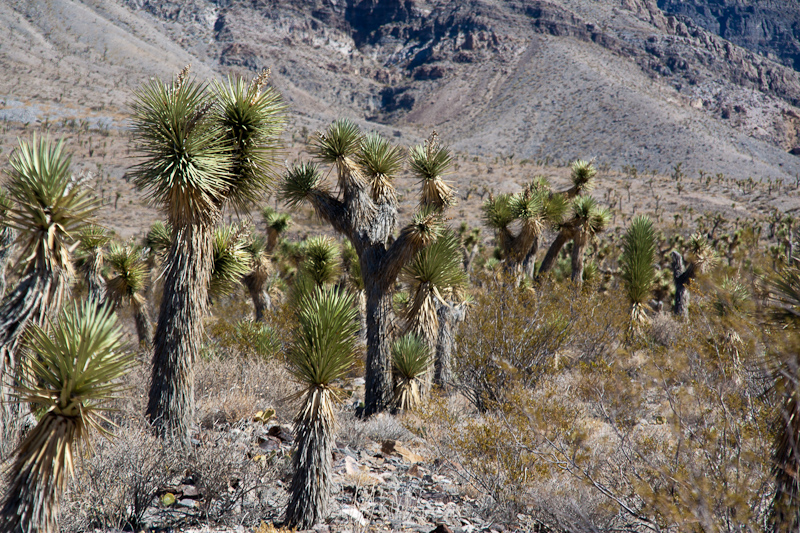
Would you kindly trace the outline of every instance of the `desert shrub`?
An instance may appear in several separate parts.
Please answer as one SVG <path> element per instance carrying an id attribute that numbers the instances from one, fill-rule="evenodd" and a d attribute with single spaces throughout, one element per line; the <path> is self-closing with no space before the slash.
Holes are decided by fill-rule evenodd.
<path id="1" fill-rule="evenodd" d="M 537 293 L 489 283 L 458 337 L 456 363 L 462 396 L 434 397 L 418 411 L 413 429 L 483 495 L 486 510 L 512 522 L 524 515 L 541 531 L 764 531 L 772 492 L 769 424 L 774 418 L 773 395 L 764 389 L 765 348 L 774 340 L 747 314 L 716 313 L 718 298 L 699 293 L 691 319 L 681 324 L 658 316 L 641 342 L 620 343 L 628 310 L 618 294 L 577 294 L 557 285 L 542 287 Z M 465 407 L 465 401 L 479 409 L 477 413 Z"/>
<path id="2" fill-rule="evenodd" d="M 456 386 L 478 410 L 484 411 L 506 401 L 505 394 L 515 383 L 524 388 L 532 387 L 544 376 L 564 364 L 572 364 L 579 361 L 591 361 L 610 354 L 617 344 L 623 318 L 621 300 L 617 295 L 577 292 L 570 285 L 554 283 L 536 290 L 505 284 L 495 278 L 488 278 L 482 281 L 484 289 L 477 295 L 474 307 L 469 312 L 457 335 L 454 359 L 454 371 Z"/>

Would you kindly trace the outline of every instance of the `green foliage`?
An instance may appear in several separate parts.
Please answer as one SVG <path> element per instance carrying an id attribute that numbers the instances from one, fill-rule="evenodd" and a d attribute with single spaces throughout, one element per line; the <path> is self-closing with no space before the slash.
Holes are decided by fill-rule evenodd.
<path id="1" fill-rule="evenodd" d="M 440 210 L 453 205 L 455 200 L 453 189 L 442 179 L 450 170 L 452 163 L 452 156 L 448 147 L 438 144 L 438 137 L 435 130 L 425 142 L 412 148 L 410 152 L 410 166 L 412 173 L 422 181 L 422 191 L 421 206 L 433 206 Z"/>
<path id="2" fill-rule="evenodd" d="M 240 282 L 243 276 L 250 271 L 252 264 L 252 257 L 248 250 L 249 239 L 245 229 L 236 225 L 220 226 L 215 229 L 213 239 L 213 264 L 209 289 L 209 295 L 214 298 L 231 293 Z"/>
<path id="3" fill-rule="evenodd" d="M 64 151 L 63 140 L 56 144 L 34 135 L 31 141 L 20 140 L 19 147 L 11 154 L 8 186 L 8 197 L 14 202 L 7 215 L 5 223 L 18 231 L 17 241 L 21 246 L 21 256 L 23 264 L 28 267 L 52 270 L 59 269 L 71 271 L 71 246 L 78 233 L 92 218 L 97 207 L 97 202 L 86 189 L 73 181 L 70 172 L 70 156 Z"/>
<path id="4" fill-rule="evenodd" d="M 135 299 L 139 303 L 143 304 L 144 300 L 140 293 L 144 290 L 148 276 L 148 270 L 143 254 L 143 250 L 139 247 L 131 244 L 123 245 L 112 243 L 106 257 L 106 262 L 112 270 L 114 275 L 107 282 L 107 290 L 112 299 L 128 303 Z"/>
<path id="5" fill-rule="evenodd" d="M 431 364 L 431 349 L 423 339 L 413 333 L 409 333 L 395 341 L 392 345 L 392 358 L 395 381 L 393 403 L 398 410 L 407 410 L 415 408 L 420 400 L 420 380 L 428 370 Z"/>
<path id="6" fill-rule="evenodd" d="M 145 240 L 145 245 L 150 249 L 153 254 L 163 257 L 170 249 L 172 242 L 172 228 L 171 224 L 160 221 L 155 221 L 147 233 Z"/>
<path id="7" fill-rule="evenodd" d="M 355 336 L 359 328 L 352 296 L 335 288 L 323 288 L 319 287 L 300 298 L 296 305 L 297 325 L 293 333 L 293 340 L 286 355 L 290 372 L 299 383 L 306 387 L 330 387 L 333 382 L 344 377 L 353 363 Z"/>
<path id="8" fill-rule="evenodd" d="M 597 170 L 592 163 L 584 160 L 576 160 L 570 164 L 571 172 L 571 176 L 573 187 L 577 188 L 580 192 L 580 194 L 591 192 L 595 184 L 595 178 L 597 174 Z"/>
<path id="9" fill-rule="evenodd" d="M 458 236 L 450 230 L 445 230 L 430 245 L 419 252 L 402 270 L 400 280 L 410 285 L 412 294 L 420 289 L 422 285 L 426 285 L 441 294 L 445 294 L 450 291 L 462 289 L 466 287 L 468 279 L 461 262 L 460 243 Z"/>
<path id="10" fill-rule="evenodd" d="M 376 133 L 368 134 L 361 138 L 359 151 L 356 157 L 356 161 L 364 170 L 367 175 L 371 177 L 385 177 L 392 176 L 398 172 L 402 166 L 404 155 L 402 148 L 397 146 L 393 146 L 382 136 Z"/>
<path id="11" fill-rule="evenodd" d="M 515 212 L 513 206 L 513 196 L 509 194 L 501 194 L 496 197 L 490 196 L 484 203 L 482 207 L 485 223 L 490 227 L 497 230 L 504 230 L 515 218 Z"/>
<path id="12" fill-rule="evenodd" d="M 621 275 L 627 297 L 634 306 L 645 303 L 655 280 L 655 235 L 652 221 L 647 216 L 641 215 L 634 218 L 623 239 L 623 249 L 620 261 Z"/>
<path id="13" fill-rule="evenodd" d="M 204 220 L 216 213 L 235 178 L 232 172 L 229 143 L 226 132 L 213 112 L 214 101 L 210 96 L 205 85 L 179 77 L 174 83 L 166 83 L 153 78 L 134 93 L 133 110 L 133 134 L 137 141 L 137 148 L 144 158 L 134 169 L 134 182 L 154 204 L 165 209 L 171 223 L 182 225 L 198 219 Z"/>
<path id="14" fill-rule="evenodd" d="M 274 209 L 266 205 L 261 211 L 262 217 L 268 228 L 280 234 L 287 230 L 291 224 L 291 216 L 287 213 L 280 213 Z"/>
<path id="15" fill-rule="evenodd" d="M 309 238 L 305 244 L 305 258 L 303 264 L 303 270 L 317 286 L 321 286 L 332 283 L 338 278 L 341 264 L 338 244 L 332 238 L 323 236 Z"/>
<path id="16" fill-rule="evenodd" d="M 280 144 L 279 137 L 285 126 L 285 112 L 287 107 L 280 95 L 273 87 L 264 87 L 267 81 L 268 70 L 248 84 L 243 78 L 228 78 L 225 83 L 214 82 L 214 95 L 218 103 L 217 119 L 232 151 L 231 155 L 234 161 L 228 199 L 235 209 L 243 212 L 253 203 L 260 199 L 261 194 L 271 184 L 275 177 L 274 165 Z"/>
<path id="17" fill-rule="evenodd" d="M 326 163 L 334 163 L 343 158 L 352 156 L 358 151 L 362 136 L 360 130 L 356 124 L 347 119 L 338 119 L 331 124 L 325 132 L 318 132 L 311 138 L 311 151 L 313 156 Z"/>
<path id="18" fill-rule="evenodd" d="M 304 162 L 304 163 L 293 165 L 286 173 L 284 179 L 281 184 L 280 196 L 290 208 L 295 208 L 300 204 L 308 200 L 310 193 L 320 186 L 321 178 L 317 164 Z"/>

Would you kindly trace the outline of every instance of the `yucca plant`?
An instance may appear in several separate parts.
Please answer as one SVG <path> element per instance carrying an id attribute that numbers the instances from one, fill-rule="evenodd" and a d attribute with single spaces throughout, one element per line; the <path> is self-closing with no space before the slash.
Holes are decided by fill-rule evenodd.
<path id="1" fill-rule="evenodd" d="M 286 515 L 286 522 L 289 527 L 308 530 L 326 517 L 332 477 L 331 461 L 335 427 L 334 406 L 339 400 L 335 383 L 344 377 L 354 362 L 355 335 L 358 329 L 352 295 L 333 288 L 317 288 L 303 295 L 296 302 L 297 325 L 293 332 L 293 339 L 288 351 L 287 360 L 291 374 L 301 387 L 298 397 L 302 400 L 300 410 L 295 418 L 296 449 L 293 458 L 294 473 Z"/>
<path id="2" fill-rule="evenodd" d="M 250 270 L 243 276 L 242 281 L 249 293 L 254 305 L 256 322 L 263 322 L 266 317 L 266 313 L 272 306 L 272 301 L 268 289 L 268 282 L 273 272 L 268 246 L 267 239 L 260 235 L 251 235 L 244 249 L 249 254 Z"/>
<path id="3" fill-rule="evenodd" d="M 275 248 L 281 235 L 291 226 L 291 216 L 286 213 L 281 213 L 268 206 L 263 208 L 261 214 L 267 228 L 267 233 L 266 252 L 272 252 Z"/>
<path id="4" fill-rule="evenodd" d="M 696 277 L 714 266 L 718 259 L 716 253 L 705 237 L 699 234 L 692 234 L 688 246 L 686 261 L 683 255 L 676 250 L 672 251 L 670 255 L 671 261 L 671 268 L 673 273 L 674 295 L 673 313 L 679 317 L 687 318 L 690 296 L 688 288 Z"/>
<path id="5" fill-rule="evenodd" d="M 214 229 L 226 205 L 242 212 L 261 197 L 272 176 L 275 151 L 283 124 L 285 107 L 276 91 L 265 87 L 268 73 L 261 74 L 249 84 L 237 79 L 215 84 L 213 90 L 188 78 L 188 67 L 172 82 L 150 81 L 136 92 L 133 104 L 133 132 L 142 161 L 134 168 L 134 182 L 166 215 L 172 230 L 164 277 L 164 290 L 155 336 L 151 385 L 146 413 L 159 436 L 175 436 L 187 444 L 189 439 L 189 428 L 194 412 L 194 364 L 200 347 L 213 267 Z"/>
<path id="6" fill-rule="evenodd" d="M 93 433 L 109 434 L 105 426 L 109 423 L 103 414 L 109 401 L 117 398 L 122 389 L 119 379 L 131 369 L 133 359 L 122 348 L 122 332 L 110 307 L 98 305 L 96 301 L 91 300 L 70 306 L 61 313 L 49 332 L 44 328 L 36 325 L 31 328 L 28 342 L 30 354 L 25 360 L 25 378 L 15 389 L 16 401 L 33 404 L 43 415 L 18 448 L 7 472 L 7 487 L 0 506 L 0 530 L 17 533 L 57 533 L 60 496 L 74 470 L 74 459 L 80 452 L 81 441 L 88 442 Z"/>
<path id="7" fill-rule="evenodd" d="M 313 282 L 317 286 L 322 286 L 334 283 L 338 278 L 341 267 L 341 256 L 338 244 L 332 238 L 324 236 L 319 236 L 308 239 L 305 244 L 305 258 L 302 266 L 302 270 Z"/>
<path id="8" fill-rule="evenodd" d="M 117 243 L 112 243 L 106 257 L 106 262 L 113 272 L 106 285 L 108 298 L 116 305 L 130 306 L 133 314 L 139 344 L 148 352 L 152 347 L 152 322 L 144 294 L 147 282 L 148 270 L 144 252 L 141 248 L 132 244 L 121 245 Z"/>
<path id="9" fill-rule="evenodd" d="M 402 411 L 413 409 L 418 405 L 421 399 L 421 385 L 425 375 L 429 372 L 431 360 L 431 346 L 417 335 L 413 333 L 409 333 L 392 343 L 392 357 L 395 382 L 393 404 L 395 409 Z"/>
<path id="10" fill-rule="evenodd" d="M 0 299 L 5 294 L 6 284 L 6 272 L 9 261 L 14 252 L 15 233 L 12 227 L 6 224 L 7 214 L 12 205 L 11 199 L 5 189 L 0 188 Z"/>
<path id="11" fill-rule="evenodd" d="M 450 316 L 455 312 L 452 308 L 459 305 L 460 292 L 466 287 L 468 280 L 461 261 L 460 240 L 454 232 L 446 230 L 429 246 L 419 252 L 413 260 L 406 265 L 401 273 L 400 278 L 409 288 L 409 297 L 407 305 L 401 310 L 401 315 L 405 321 L 405 331 L 414 333 L 431 349 L 436 348 L 434 381 L 441 386 L 449 377 L 450 353 L 446 350 L 439 350 L 439 335 L 453 335 L 447 328 L 452 327 L 454 322 Z M 438 317 L 443 315 L 447 315 L 443 324 Z"/>
<path id="12" fill-rule="evenodd" d="M 0 457 L 16 441 L 21 404 L 11 401 L 8 395 L 19 372 L 18 349 L 28 327 L 33 324 L 42 325 L 48 313 L 57 313 L 73 279 L 72 253 L 75 236 L 90 222 L 98 205 L 96 199 L 84 188 L 73 180 L 70 170 L 70 156 L 64 151 L 63 142 L 54 143 L 47 139 L 34 137 L 31 141 L 21 140 L 19 146 L 11 155 L 7 186 L 11 207 L 7 210 L 4 224 L 17 232 L 16 244 L 20 249 L 20 262 L 16 265 L 22 279 L 15 288 L 4 295 L 0 309 L 0 427 L 4 436 L 0 441 Z"/>
<path id="13" fill-rule="evenodd" d="M 625 293 L 631 305 L 631 319 L 634 324 L 639 324 L 646 321 L 645 304 L 651 292 L 656 275 L 654 263 L 656 247 L 655 242 L 655 232 L 651 218 L 644 215 L 639 215 L 634 218 L 623 239 L 623 249 L 620 261 L 621 273 Z"/>
<path id="14" fill-rule="evenodd" d="M 442 208 L 450 204 L 448 189 L 435 182 L 445 173 L 446 165 L 435 164 L 450 152 L 439 145 L 434 136 L 412 151 L 419 154 L 414 165 L 420 168 L 427 165 L 429 179 L 424 179 L 422 205 L 409 224 L 393 239 L 397 218 L 397 199 L 393 191 L 391 171 L 396 168 L 394 161 L 397 151 L 375 137 L 365 142 L 356 124 L 346 120 L 337 120 L 323 132 L 318 132 L 312 139 L 311 153 L 321 162 L 333 165 L 337 172 L 338 196 L 325 183 L 316 164 L 304 163 L 295 165 L 288 170 L 281 186 L 281 195 L 290 207 L 306 202 L 312 205 L 318 216 L 349 240 L 358 256 L 366 301 L 367 356 L 365 406 L 365 414 L 370 415 L 386 409 L 392 400 L 391 366 L 389 332 L 393 287 L 402 267 L 438 236 L 441 226 Z M 433 195 L 440 193 L 444 195 L 437 200 Z"/>
<path id="15" fill-rule="evenodd" d="M 571 257 L 571 280 L 580 287 L 583 279 L 583 263 L 585 246 L 596 234 L 605 230 L 610 222 L 610 212 L 597 204 L 591 196 L 580 195 L 572 198 L 570 205 L 571 213 L 570 218 L 556 225 L 558 229 L 558 233 L 548 249 L 539 269 L 539 276 L 546 274 L 554 267 L 561 251 L 568 242 L 572 241 L 573 245 Z"/>
<path id="16" fill-rule="evenodd" d="M 233 224 L 215 228 L 213 236 L 213 257 L 211 277 L 208 292 L 210 298 L 218 298 L 232 293 L 245 275 L 251 270 L 252 262 L 252 256 L 247 248 L 250 243 L 248 231 L 244 227 Z"/>
<path id="17" fill-rule="evenodd" d="M 800 470 L 800 352 L 797 348 L 797 336 L 800 329 L 800 269 L 795 264 L 786 268 L 778 275 L 766 282 L 770 297 L 770 322 L 788 330 L 793 337 L 789 348 L 778 353 L 772 369 L 773 387 L 779 395 L 781 406 L 774 422 L 774 438 L 772 450 L 772 472 L 775 478 L 776 485 L 769 518 L 770 531 L 785 533 L 798 531 L 800 527 L 800 479 L 797 474 Z"/>
<path id="18" fill-rule="evenodd" d="M 111 234 L 106 228 L 96 225 L 90 225 L 78 234 L 78 252 L 76 260 L 76 264 L 86 286 L 88 297 L 95 300 L 99 303 L 104 303 L 106 296 L 106 282 L 103 276 L 104 251 L 111 239 Z"/>

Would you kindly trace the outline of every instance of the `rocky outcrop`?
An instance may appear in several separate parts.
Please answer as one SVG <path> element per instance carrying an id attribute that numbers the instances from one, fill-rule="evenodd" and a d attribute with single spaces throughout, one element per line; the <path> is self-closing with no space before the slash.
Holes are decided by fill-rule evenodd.
<path id="1" fill-rule="evenodd" d="M 745 2 L 741 0 L 658 0 L 659 7 L 669 14 L 679 15 L 691 20 L 697 25 L 735 44 L 772 58 L 800 72 L 800 4 L 793 2 L 771 0 L 755 2 Z"/>

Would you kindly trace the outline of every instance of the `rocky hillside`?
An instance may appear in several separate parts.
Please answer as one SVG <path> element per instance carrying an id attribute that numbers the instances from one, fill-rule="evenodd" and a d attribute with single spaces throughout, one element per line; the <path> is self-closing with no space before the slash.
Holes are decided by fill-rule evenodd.
<path id="1" fill-rule="evenodd" d="M 0 118 L 30 121 L 80 119 L 122 128 L 131 90 L 148 77 L 169 75 L 191 61 L 198 76 L 229 73 L 248 74 L 271 66 L 275 83 L 292 105 L 293 129 L 314 128 L 336 116 L 350 116 L 407 144 L 434 128 L 458 150 L 479 155 L 557 162 L 583 156 L 620 169 L 624 164 L 667 173 L 677 162 L 692 173 L 701 170 L 744 178 L 791 178 L 800 171 L 800 157 L 788 153 L 800 145 L 800 73 L 784 65 L 729 41 L 684 17 L 667 16 L 653 0 L 502 0 L 252 0 L 12 0 L 0 6 L 0 20 L 9 30 L 0 37 L 0 65 L 12 75 L 0 80 Z"/>
<path id="2" fill-rule="evenodd" d="M 695 0 L 691 1 L 667 0 L 658 0 L 658 6 L 667 13 L 686 17 L 697 25 L 735 44 L 749 49 L 776 60 L 796 70 L 800 70 L 800 6 L 797 2 L 782 0 L 753 1 L 733 0 Z"/>

